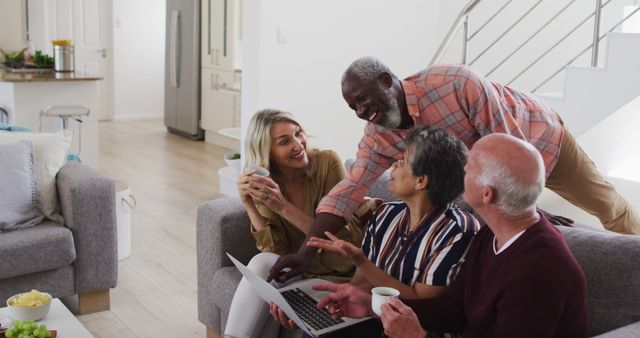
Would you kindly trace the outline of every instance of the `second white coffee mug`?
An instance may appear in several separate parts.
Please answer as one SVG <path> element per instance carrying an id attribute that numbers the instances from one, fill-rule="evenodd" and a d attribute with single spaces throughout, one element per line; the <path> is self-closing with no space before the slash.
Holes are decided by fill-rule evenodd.
<path id="1" fill-rule="evenodd" d="M 381 306 L 386 303 L 392 298 L 399 298 L 400 293 L 397 289 L 389 287 L 376 287 L 371 290 L 372 296 L 371 306 L 374 313 L 379 316 L 381 315 Z"/>

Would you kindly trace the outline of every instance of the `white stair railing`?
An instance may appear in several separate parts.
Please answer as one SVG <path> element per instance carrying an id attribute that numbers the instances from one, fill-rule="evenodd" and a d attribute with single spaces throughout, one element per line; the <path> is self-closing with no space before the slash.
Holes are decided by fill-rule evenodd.
<path id="1" fill-rule="evenodd" d="M 431 60 L 430 65 L 439 63 L 444 55 L 451 45 L 458 32 L 462 28 L 463 42 L 461 60 L 463 64 L 473 65 L 521 22 L 532 13 L 534 9 L 540 5 L 543 0 L 538 0 L 522 15 L 512 24 L 503 31 L 484 49 L 468 63 L 468 45 L 471 40 L 512 3 L 512 0 L 508 0 L 496 11 L 473 33 L 469 35 L 469 17 L 482 0 L 472 0 L 462 10 L 454 22 Z M 606 34 L 600 35 L 600 25 L 602 9 L 614 0 L 608 0 L 604 3 L 600 0 L 596 0 L 595 10 L 582 20 L 567 33 L 531 62 L 506 84 L 510 85 L 522 76 L 536 64 L 568 38 L 593 17 L 593 41 L 587 47 L 538 85 L 533 88 L 532 92 L 537 91 L 588 50 L 592 50 L 590 65 L 594 67 L 598 66 L 598 55 L 600 42 Z M 487 73 L 487 77 L 492 74 L 509 60 L 536 36 L 554 21 L 576 1 L 571 0 L 549 19 L 543 25 L 520 44 Z M 606 33 L 612 32 L 639 11 L 640 6 L 626 16 L 611 28 Z"/>

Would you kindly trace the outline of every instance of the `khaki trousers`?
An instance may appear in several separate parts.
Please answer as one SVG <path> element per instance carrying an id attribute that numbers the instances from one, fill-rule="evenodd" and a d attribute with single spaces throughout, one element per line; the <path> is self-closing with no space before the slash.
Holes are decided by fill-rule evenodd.
<path id="1" fill-rule="evenodd" d="M 606 229 L 620 233 L 640 235 L 640 219 L 635 211 L 630 205 L 600 173 L 594 164 L 580 147 L 573 136 L 565 128 L 558 161 L 546 181 L 546 187 L 555 192 L 571 203 L 598 218 Z"/>

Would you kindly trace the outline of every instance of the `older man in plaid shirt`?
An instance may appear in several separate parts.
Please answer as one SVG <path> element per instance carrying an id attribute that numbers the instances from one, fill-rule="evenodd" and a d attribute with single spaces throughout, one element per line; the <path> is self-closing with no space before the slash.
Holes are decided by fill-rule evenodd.
<path id="1" fill-rule="evenodd" d="M 307 236 L 322 236 L 324 230 L 334 231 L 340 228 L 360 204 L 370 184 L 397 160 L 401 158 L 405 148 L 404 140 L 412 126 L 429 125 L 442 128 L 461 140 L 469 149 L 480 137 L 493 133 L 507 133 L 531 143 L 542 155 L 546 172 L 546 186 L 570 202 L 598 218 L 607 229 L 621 233 L 640 234 L 640 218 L 626 200 L 616 192 L 613 186 L 605 180 L 565 127 L 561 119 L 552 108 L 532 95 L 492 82 L 465 65 L 441 65 L 430 67 L 403 80 L 392 73 L 386 65 L 373 57 L 364 57 L 353 62 L 345 72 L 342 79 L 343 98 L 359 118 L 368 121 L 357 154 L 357 158 L 350 170 L 348 177 L 334 187 L 319 205 L 313 227 Z M 285 279 L 302 272 L 316 251 L 303 246 L 298 253 L 283 257 L 273 266 L 271 278 Z"/>

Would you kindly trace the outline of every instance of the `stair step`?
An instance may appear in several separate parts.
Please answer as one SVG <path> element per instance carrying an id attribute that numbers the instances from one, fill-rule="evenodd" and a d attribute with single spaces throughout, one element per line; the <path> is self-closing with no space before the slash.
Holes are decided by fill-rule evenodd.
<path id="1" fill-rule="evenodd" d="M 544 92 L 542 93 L 535 93 L 535 95 L 541 98 L 546 99 L 563 99 L 564 97 L 564 96 L 563 92 Z"/>

